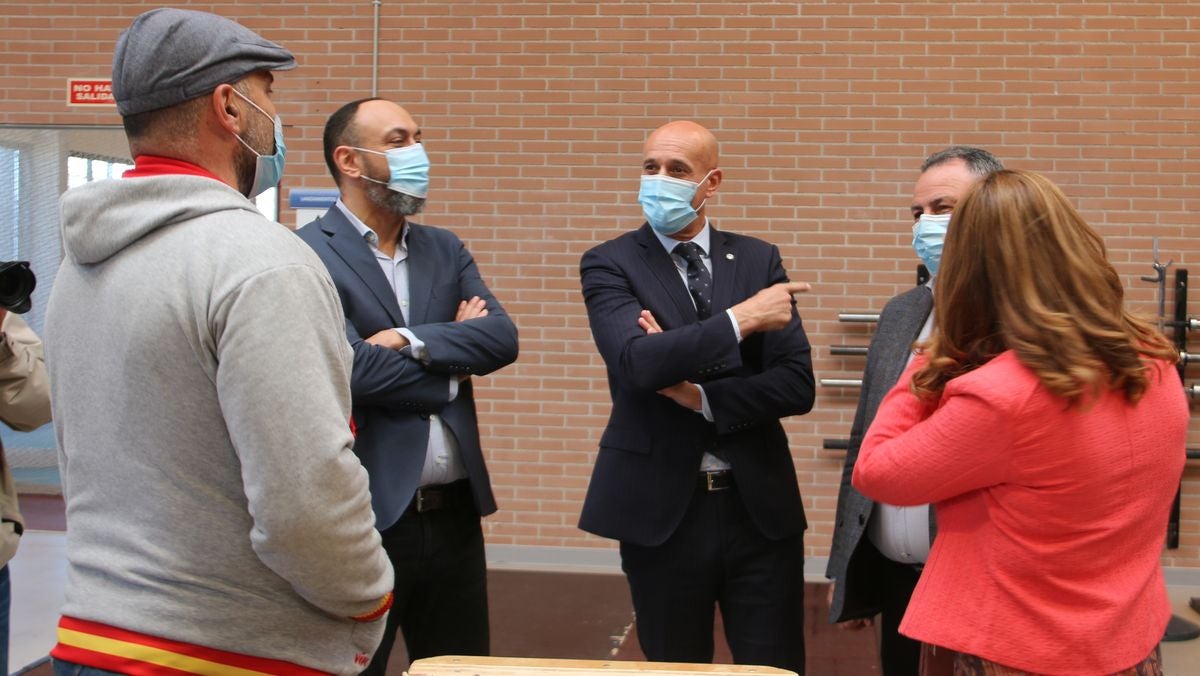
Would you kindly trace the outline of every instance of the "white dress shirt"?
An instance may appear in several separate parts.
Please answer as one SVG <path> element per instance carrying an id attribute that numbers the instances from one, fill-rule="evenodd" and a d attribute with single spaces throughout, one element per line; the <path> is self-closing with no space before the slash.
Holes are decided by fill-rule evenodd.
<path id="1" fill-rule="evenodd" d="M 909 506 L 903 507 L 877 503 L 868 526 L 868 536 L 879 552 L 891 560 L 908 564 L 923 564 L 927 559 L 930 549 L 929 505 Z M 918 342 L 926 340 L 930 336 L 935 313 L 931 311 L 918 337 Z M 911 364 L 915 351 L 909 355 L 906 365 Z M 929 284 L 932 291 L 932 280 Z"/>

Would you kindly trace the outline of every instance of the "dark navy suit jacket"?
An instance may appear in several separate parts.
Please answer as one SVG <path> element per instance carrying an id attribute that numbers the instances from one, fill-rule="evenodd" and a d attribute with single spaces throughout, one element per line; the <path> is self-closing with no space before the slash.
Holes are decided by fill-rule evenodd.
<path id="1" fill-rule="evenodd" d="M 606 365 L 612 404 L 611 416 L 603 434 L 579 524 L 584 531 L 647 547 L 663 543 L 679 525 L 695 490 L 703 452 L 719 448 L 729 460 L 741 496 L 756 526 L 767 538 L 780 539 L 803 531 L 806 525 L 794 466 L 780 418 L 809 412 L 815 397 L 809 345 L 797 313 L 784 329 L 750 335 L 739 345 L 726 309 L 771 285 L 788 280 L 777 248 L 758 239 L 712 230 L 710 242 L 713 286 L 713 315 L 699 321 L 688 291 L 672 259 L 647 225 L 585 252 L 581 262 L 582 288 L 594 340 Z M 714 417 L 713 423 L 656 392 L 685 380 L 702 384 Z M 651 311 L 664 331 L 648 337 L 636 322 L 642 308 Z"/>
<path id="2" fill-rule="evenodd" d="M 462 381 L 456 398 L 449 402 L 449 380 L 463 373 L 481 377 L 515 361 L 518 351 L 517 329 L 483 281 L 473 259 L 461 241 L 448 230 L 407 222 L 410 305 L 407 316 L 400 310 L 393 291 L 365 240 L 335 205 L 320 218 L 296 231 L 324 262 L 336 286 L 345 312 L 347 332 L 354 354 L 351 382 L 356 437 L 355 450 L 369 474 L 370 488 L 378 528 L 385 529 L 398 521 L 417 490 L 428 446 L 430 414 L 440 415 L 456 438 L 480 515 L 488 515 L 497 509 L 480 443 L 471 381 Z M 386 328 L 407 327 L 427 346 L 430 362 L 426 364 L 400 352 L 366 343 L 364 339 Z M 486 302 L 488 316 L 456 323 L 458 304 L 476 295 Z"/>

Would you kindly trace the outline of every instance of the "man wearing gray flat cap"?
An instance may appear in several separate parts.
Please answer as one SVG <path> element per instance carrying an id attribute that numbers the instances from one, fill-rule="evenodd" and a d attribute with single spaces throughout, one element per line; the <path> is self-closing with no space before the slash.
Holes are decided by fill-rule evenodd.
<path id="1" fill-rule="evenodd" d="M 113 61 L 113 90 L 136 165 L 122 177 L 70 189 L 61 200 L 64 257 L 47 310 L 45 345 L 64 494 L 70 524 L 66 599 L 54 651 L 56 673 L 221 673 L 354 674 L 364 668 L 377 647 L 391 600 L 393 573 L 374 526 L 366 472 L 352 451 L 349 380 L 351 360 L 339 298 L 324 266 L 309 247 L 287 229 L 262 217 L 249 198 L 278 181 L 285 151 L 280 122 L 271 99 L 272 72 L 295 67 L 291 53 L 232 21 L 202 12 L 160 8 L 140 15 L 118 40 Z"/>

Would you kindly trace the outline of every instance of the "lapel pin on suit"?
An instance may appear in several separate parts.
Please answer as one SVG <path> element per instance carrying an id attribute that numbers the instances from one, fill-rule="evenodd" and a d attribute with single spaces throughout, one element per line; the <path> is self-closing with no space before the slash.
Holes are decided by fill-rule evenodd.
<path id="1" fill-rule="evenodd" d="M 733 260 L 736 256 L 732 253 L 726 253 L 726 255 L 725 256 L 727 260 Z"/>

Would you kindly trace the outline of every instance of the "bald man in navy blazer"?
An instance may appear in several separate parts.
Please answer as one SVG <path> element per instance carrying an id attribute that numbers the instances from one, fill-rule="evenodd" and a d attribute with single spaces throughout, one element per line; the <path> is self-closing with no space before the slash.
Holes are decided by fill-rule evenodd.
<path id="1" fill-rule="evenodd" d="M 612 404 L 580 520 L 581 529 L 618 541 L 635 608 L 639 641 L 648 658 L 655 661 L 712 662 L 714 608 L 719 605 L 734 661 L 804 671 L 803 602 L 803 533 L 806 523 L 792 459 L 780 418 L 809 412 L 815 397 L 810 348 L 791 296 L 809 285 L 788 282 L 777 247 L 760 240 L 717 230 L 705 217 L 705 205 L 721 184 L 716 139 L 706 128 L 684 120 L 660 127 L 645 141 L 640 199 L 648 223 L 587 252 L 581 260 L 582 287 L 594 340 L 606 365 Z"/>

